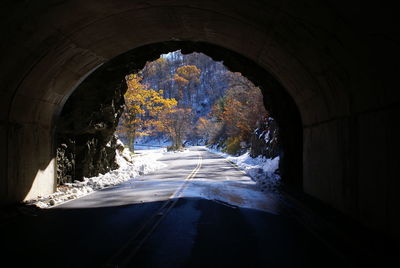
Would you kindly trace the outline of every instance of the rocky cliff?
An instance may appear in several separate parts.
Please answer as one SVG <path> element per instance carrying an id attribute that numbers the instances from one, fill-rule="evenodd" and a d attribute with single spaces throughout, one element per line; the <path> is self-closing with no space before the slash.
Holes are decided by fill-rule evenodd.
<path id="1" fill-rule="evenodd" d="M 274 158 L 279 155 L 280 151 L 279 144 L 279 130 L 276 122 L 273 118 L 269 117 L 259 124 L 258 128 L 254 132 L 251 137 L 250 141 L 251 145 L 250 154 L 252 157 L 256 157 L 260 155 L 264 156 L 268 158 Z"/>
<path id="2" fill-rule="evenodd" d="M 57 123 L 56 134 L 57 166 L 57 183 L 60 184 L 76 180 L 80 180 L 86 177 L 96 176 L 100 173 L 105 173 L 118 167 L 115 161 L 115 150 L 117 146 L 116 139 L 114 133 L 124 106 L 124 100 L 123 96 L 126 90 L 126 85 L 123 78 L 117 87 L 104 83 L 105 79 L 96 79 L 96 74 L 94 77 L 90 77 L 75 90 L 66 103 L 60 116 Z"/>

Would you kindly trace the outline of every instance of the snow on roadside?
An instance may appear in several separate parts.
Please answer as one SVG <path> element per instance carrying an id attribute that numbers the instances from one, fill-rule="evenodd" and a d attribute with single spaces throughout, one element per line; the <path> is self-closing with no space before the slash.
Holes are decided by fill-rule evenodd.
<path id="1" fill-rule="evenodd" d="M 226 204 L 224 205 L 261 210 L 276 214 L 278 213 L 277 205 L 273 197 L 272 193 L 267 194 L 261 191 L 256 182 L 249 178 L 245 179 L 241 178 L 237 178 L 217 180 L 205 177 L 196 177 L 191 179 L 188 187 L 183 192 L 181 197 L 191 198 L 190 197 L 207 199 Z"/>
<path id="2" fill-rule="evenodd" d="M 272 159 L 264 158 L 266 157 L 260 156 L 253 158 L 251 157 L 248 152 L 240 156 L 235 157 L 225 153 L 222 153 L 221 151 L 206 147 L 207 150 L 211 152 L 219 155 L 225 158 L 229 161 L 237 165 L 241 169 L 245 171 L 247 175 L 248 175 L 261 187 L 263 191 L 275 191 L 280 184 L 280 175 L 276 173 L 279 167 L 279 156 Z"/>
<path id="3" fill-rule="evenodd" d="M 67 183 L 58 187 L 55 193 L 45 196 L 40 196 L 35 199 L 25 201 L 27 204 L 34 205 L 41 208 L 46 208 L 66 202 L 66 201 L 75 199 L 101 189 L 119 184 L 126 181 L 162 168 L 166 166 L 165 164 L 157 160 L 162 156 L 166 149 L 149 150 L 148 152 L 143 151 L 139 156 L 132 157 L 129 149 L 125 148 L 122 152 L 116 151 L 116 161 L 120 167 L 117 169 L 104 174 L 100 174 L 96 177 L 86 178 L 82 181 L 76 181 L 73 183 Z"/>

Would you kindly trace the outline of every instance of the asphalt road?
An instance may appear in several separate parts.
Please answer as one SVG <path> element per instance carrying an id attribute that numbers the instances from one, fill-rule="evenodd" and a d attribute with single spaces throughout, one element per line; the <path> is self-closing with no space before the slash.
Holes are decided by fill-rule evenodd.
<path id="1" fill-rule="evenodd" d="M 167 167 L 156 172 L 66 203 L 50 209 L 41 210 L 37 213 L 21 215 L 0 225 L 1 242 L 4 248 L 1 252 L 1 262 L 4 264 L 10 261 L 11 265 L 2 267 L 205 267 L 347 267 L 347 265 L 335 252 L 310 232 L 307 227 L 297 221 L 273 195 L 248 201 L 248 197 L 240 197 L 241 191 L 233 191 L 231 187 L 245 188 L 246 192 L 260 194 L 255 184 L 244 174 L 222 158 L 199 148 L 195 147 L 183 153 L 167 154 L 160 160 L 166 163 Z M 198 192 L 208 194 L 206 200 L 201 195 L 190 197 L 191 187 Z M 230 182 L 229 187 L 220 186 L 225 182 Z M 216 200 L 210 200 L 210 193 L 214 194 Z"/>

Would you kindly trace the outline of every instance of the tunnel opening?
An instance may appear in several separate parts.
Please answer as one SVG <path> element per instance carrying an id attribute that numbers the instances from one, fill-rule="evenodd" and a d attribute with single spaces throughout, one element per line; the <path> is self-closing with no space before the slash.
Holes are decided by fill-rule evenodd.
<path id="1" fill-rule="evenodd" d="M 280 184 L 279 169 L 279 129 L 276 122 L 264 107 L 263 96 L 260 89 L 239 73 L 230 72 L 221 62 L 215 62 L 209 57 L 202 53 L 192 53 L 184 55 L 179 51 L 162 54 L 157 60 L 147 63 L 143 69 L 137 73 L 125 75 L 128 88 L 124 96 L 125 100 L 125 108 L 120 118 L 116 133 L 121 147 L 124 143 L 128 150 L 124 151 L 122 158 L 120 148 L 117 152 L 118 161 L 124 161 L 133 162 L 137 156 L 165 149 L 176 152 L 182 152 L 193 146 L 198 146 L 227 157 L 238 165 L 259 184 L 260 188 L 270 191 L 277 190 Z"/>
<path id="2" fill-rule="evenodd" d="M 127 89 L 125 75 L 137 73 L 146 68 L 146 63 L 150 61 L 155 62 L 162 54 L 166 55 L 178 50 L 184 55 L 195 53 L 203 53 L 216 62 L 223 62 L 229 71 L 240 73 L 261 89 L 263 96 L 263 102 L 271 117 L 275 118 L 280 130 L 280 171 L 284 187 L 302 189 L 302 132 L 300 116 L 292 99 L 276 79 L 255 63 L 236 53 L 221 47 L 201 42 L 190 42 L 171 41 L 144 46 L 134 49 L 116 57 L 98 68 L 81 83 L 66 102 L 57 122 L 55 145 L 57 152 L 57 171 L 58 183 L 66 182 L 93 176 L 104 173 L 117 167 L 114 160 L 117 141 L 113 134 L 117 129 L 118 121 L 123 113 L 124 105 L 124 95 Z"/>
<path id="3" fill-rule="evenodd" d="M 237 156 L 248 152 L 253 158 L 260 156 L 272 159 L 279 156 L 279 130 L 275 121 L 264 107 L 263 96 L 260 89 L 239 73 L 229 72 L 222 62 L 215 62 L 209 57 L 201 53 L 193 53 L 184 55 L 179 51 L 174 51 L 160 56 L 156 61 L 148 62 L 140 72 L 126 76 L 128 89 L 124 96 L 125 100 L 125 108 L 119 121 L 116 134 L 133 153 L 137 147 L 141 149 L 151 147 L 163 146 L 171 150 L 180 150 L 184 147 L 198 145 L 206 146 Z"/>

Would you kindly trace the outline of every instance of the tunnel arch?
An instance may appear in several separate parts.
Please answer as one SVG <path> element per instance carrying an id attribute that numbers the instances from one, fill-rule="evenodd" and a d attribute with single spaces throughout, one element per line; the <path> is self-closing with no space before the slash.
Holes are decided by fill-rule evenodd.
<path id="1" fill-rule="evenodd" d="M 310 0 L 292 1 L 253 1 L 245 4 L 241 1 L 181 0 L 114 1 L 76 0 L 63 1 L 45 0 L 38 3 L 23 1 L 5 1 L 2 5 L 1 28 L 4 35 L 0 79 L 0 133 L 1 137 L 0 189 L 2 205 L 54 191 L 54 150 L 51 138 L 54 132 L 55 117 L 61 110 L 71 91 L 92 71 L 113 58 L 131 49 L 168 40 L 198 41 L 216 45 L 239 54 L 255 63 L 272 75 L 294 100 L 301 116 L 303 140 L 303 188 L 305 192 L 373 228 L 399 236 L 399 199 L 395 190 L 400 187 L 397 172 L 398 131 L 393 124 L 398 117 L 400 96 L 396 90 L 399 52 L 396 40 L 397 24 L 393 23 L 394 11 L 366 3 L 361 8 L 357 3 Z M 371 153 L 380 157 L 378 162 L 367 156 Z M 371 22 L 370 18 L 377 14 L 382 19 Z"/>
<path id="2" fill-rule="evenodd" d="M 300 115 L 294 102 L 290 96 L 274 77 L 250 60 L 234 52 L 218 46 L 202 42 L 180 41 L 167 41 L 160 43 L 147 45 L 133 49 L 118 56 L 105 63 L 89 75 L 71 94 L 72 102 L 67 101 L 61 114 L 61 120 L 55 117 L 55 126 L 63 129 L 65 133 L 72 132 L 76 135 L 85 135 L 96 130 L 96 126 L 91 117 L 95 114 L 101 114 L 101 110 L 104 105 L 117 106 L 121 101 L 126 89 L 125 76 L 131 73 L 135 73 L 144 68 L 146 63 L 158 59 L 160 55 L 179 50 L 184 54 L 195 52 L 200 52 L 211 57 L 215 61 L 222 61 L 231 72 L 240 72 L 260 88 L 263 94 L 265 107 L 276 120 L 279 126 L 282 151 L 281 155 L 280 168 L 283 184 L 287 187 L 295 187 L 301 190 L 302 184 L 302 125 Z M 107 119 L 109 130 L 104 131 L 111 133 L 115 131 L 115 122 L 112 117 Z M 91 128 L 90 132 L 86 128 Z"/>

